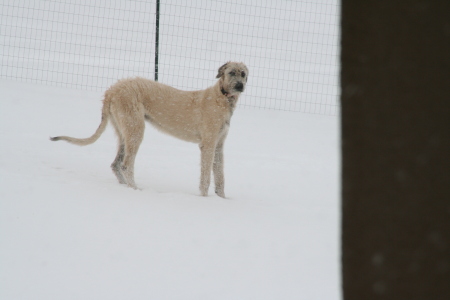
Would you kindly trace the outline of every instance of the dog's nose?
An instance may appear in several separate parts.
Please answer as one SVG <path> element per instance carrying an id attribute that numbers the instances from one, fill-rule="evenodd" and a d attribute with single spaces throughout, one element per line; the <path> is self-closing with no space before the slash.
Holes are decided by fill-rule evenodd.
<path id="1" fill-rule="evenodd" d="M 235 86 L 235 90 L 240 91 L 240 92 L 243 91 L 244 86 L 243 85 L 241 82 L 238 82 Z"/>

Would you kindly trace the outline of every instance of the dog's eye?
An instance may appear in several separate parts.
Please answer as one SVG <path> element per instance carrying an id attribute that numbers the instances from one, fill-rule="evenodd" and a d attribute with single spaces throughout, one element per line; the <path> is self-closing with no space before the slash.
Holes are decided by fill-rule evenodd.
<path id="1" fill-rule="evenodd" d="M 229 74 L 229 75 L 234 76 L 236 75 L 234 71 L 231 71 Z"/>
<path id="2" fill-rule="evenodd" d="M 242 77 L 245 77 L 246 75 L 245 71 L 244 73 L 243 71 L 241 74 Z"/>

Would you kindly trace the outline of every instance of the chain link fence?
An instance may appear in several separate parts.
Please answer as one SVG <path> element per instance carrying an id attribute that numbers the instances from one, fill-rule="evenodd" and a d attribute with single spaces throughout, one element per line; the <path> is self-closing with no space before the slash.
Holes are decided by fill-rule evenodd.
<path id="1" fill-rule="evenodd" d="M 214 84 L 218 68 L 227 61 L 243 61 L 250 69 L 249 80 L 245 94 L 240 100 L 240 106 L 331 115 L 338 114 L 339 4 L 337 0 L 302 0 L 296 1 L 238 0 L 193 0 L 189 1 L 161 0 L 159 19 L 158 81 L 186 90 L 202 89 Z M 155 75 L 156 1 L 107 1 L 103 0 L 87 1 L 39 1 L 7 0 L 0 2 L 0 78 L 12 79 L 82 89 L 102 91 L 119 79 L 132 76 L 141 76 L 153 79 Z"/>

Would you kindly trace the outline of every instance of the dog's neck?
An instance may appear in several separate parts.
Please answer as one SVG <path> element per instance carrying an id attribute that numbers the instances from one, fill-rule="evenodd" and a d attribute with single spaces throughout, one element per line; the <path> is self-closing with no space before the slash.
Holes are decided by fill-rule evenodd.
<path id="1" fill-rule="evenodd" d="M 231 93 L 226 90 L 225 89 L 222 85 L 220 81 L 218 81 L 216 86 L 217 90 L 215 91 L 220 91 L 221 94 L 225 97 L 226 97 L 226 102 L 218 99 L 216 100 L 221 102 L 221 105 L 224 105 L 228 107 L 230 111 L 231 115 L 232 115 L 234 110 L 236 107 L 237 102 L 240 95 L 240 93 L 234 94 Z M 220 98 L 224 99 L 221 97 L 220 97 Z"/>
<path id="2" fill-rule="evenodd" d="M 230 93 L 226 91 L 225 90 L 222 86 L 221 88 L 221 93 L 226 97 L 227 97 L 229 102 L 234 101 L 238 98 L 237 97 L 236 95 L 230 95 Z"/>
<path id="3" fill-rule="evenodd" d="M 229 93 L 226 91 L 225 90 L 222 86 L 221 88 L 221 92 L 224 96 L 229 97 Z"/>
<path id="4" fill-rule="evenodd" d="M 238 95 L 230 95 L 230 93 L 226 91 L 225 90 L 222 86 L 220 90 L 225 97 L 227 97 L 227 101 L 230 111 L 231 115 L 232 115 L 234 110 L 236 106 Z"/>

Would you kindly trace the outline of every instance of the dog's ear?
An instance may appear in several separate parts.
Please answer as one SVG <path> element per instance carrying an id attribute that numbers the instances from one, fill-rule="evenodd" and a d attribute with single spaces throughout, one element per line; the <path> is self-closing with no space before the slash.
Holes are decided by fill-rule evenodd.
<path id="1" fill-rule="evenodd" d="M 218 69 L 218 73 L 216 77 L 217 78 L 219 78 L 223 76 L 226 68 L 228 64 L 228 62 L 227 62 Z"/>

